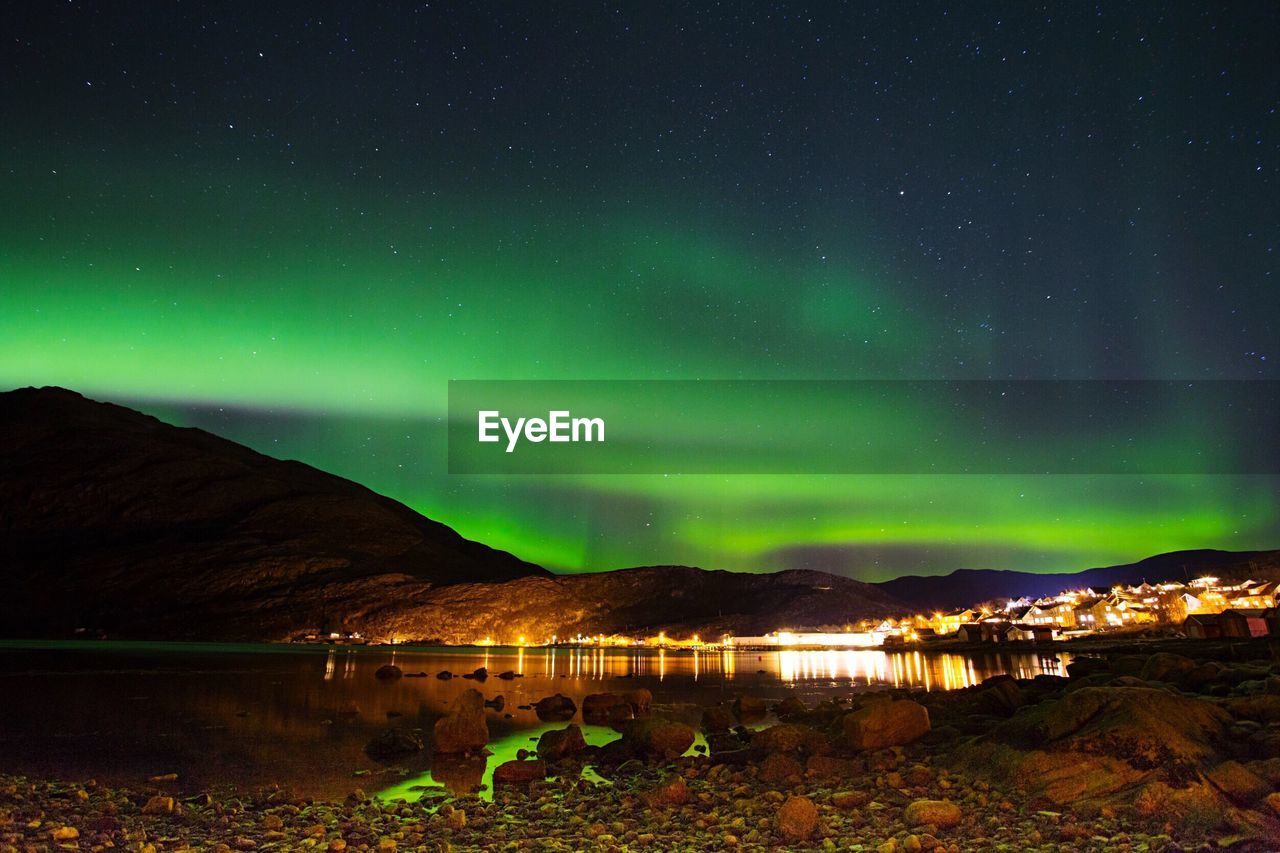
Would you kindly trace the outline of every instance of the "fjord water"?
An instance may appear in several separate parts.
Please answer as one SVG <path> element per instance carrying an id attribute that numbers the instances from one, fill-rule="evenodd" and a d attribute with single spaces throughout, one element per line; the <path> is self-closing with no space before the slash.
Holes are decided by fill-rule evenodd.
<path id="1" fill-rule="evenodd" d="M 647 687 L 658 705 L 712 705 L 742 694 L 776 699 L 793 692 L 807 702 L 884 686 L 955 690 L 1004 672 L 1019 677 L 1064 674 L 1068 656 L 1060 653 L 929 654 L 870 650 L 738 652 L 665 651 L 646 649 L 447 648 L 92 642 L 3 642 L 0 653 L 0 771 L 138 785 L 155 776 L 176 773 L 178 790 L 282 785 L 309 796 L 341 796 L 358 787 L 370 793 L 411 798 L 425 787 L 465 788 L 487 779 L 497 764 L 534 745 L 539 732 L 566 724 L 540 722 L 532 710 L 518 708 L 557 692 L 581 702 L 586 694 Z M 388 725 L 427 729 L 458 694 L 474 686 L 489 699 L 502 695 L 505 708 L 488 712 L 493 755 L 486 761 L 431 761 L 429 751 L 386 765 L 367 757 L 363 746 Z M 381 682 L 373 672 L 391 662 L 413 677 Z M 617 736 L 609 728 L 584 726 L 587 741 L 601 744 Z M 491 675 L 484 682 L 456 677 L 485 666 Z M 524 674 L 519 679 L 498 679 L 504 670 Z M 446 669 L 456 676 L 446 681 L 435 676 Z"/>

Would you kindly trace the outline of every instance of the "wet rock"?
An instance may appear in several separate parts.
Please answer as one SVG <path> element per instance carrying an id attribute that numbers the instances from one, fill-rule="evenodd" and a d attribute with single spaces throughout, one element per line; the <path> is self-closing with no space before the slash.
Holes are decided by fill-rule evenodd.
<path id="1" fill-rule="evenodd" d="M 692 745 L 696 737 L 694 730 L 685 724 L 662 719 L 649 718 L 641 720 L 637 720 L 628 725 L 623 733 L 622 741 L 632 754 L 645 759 L 672 759 L 683 755 Z"/>
<path id="2" fill-rule="evenodd" d="M 642 716 L 650 713 L 653 698 L 651 693 L 648 689 L 642 688 L 637 688 L 624 692 L 621 697 L 623 702 L 630 707 L 634 716 Z"/>
<path id="3" fill-rule="evenodd" d="M 544 779 L 547 773 L 546 762 L 540 759 L 523 761 L 519 760 L 507 761 L 495 768 L 493 779 L 494 786 L 524 786 L 534 781 Z"/>
<path id="4" fill-rule="evenodd" d="M 793 842 L 803 841 L 811 838 L 817 830 L 819 815 L 816 806 L 808 797 L 794 796 L 787 799 L 779 809 L 774 822 L 778 832 L 784 839 Z"/>
<path id="5" fill-rule="evenodd" d="M 624 703 L 620 703 L 610 708 L 608 713 L 607 722 L 611 727 L 620 732 L 635 718 L 634 712 L 629 704 Z"/>
<path id="6" fill-rule="evenodd" d="M 623 699 L 620 695 L 613 693 L 588 694 L 583 700 L 582 711 L 584 721 L 591 722 L 607 722 L 611 710 L 622 703 Z"/>
<path id="7" fill-rule="evenodd" d="M 444 680 L 449 680 L 453 678 L 453 675 L 450 671 L 446 670 L 437 674 L 437 679 Z"/>
<path id="8" fill-rule="evenodd" d="M 142 814 L 153 815 L 166 815 L 175 813 L 177 808 L 176 801 L 173 797 L 156 795 L 150 798 L 145 804 L 142 809 Z"/>
<path id="9" fill-rule="evenodd" d="M 767 706 L 763 699 L 745 696 L 739 696 L 732 703 L 733 711 L 738 720 L 743 722 L 764 717 L 767 713 Z"/>
<path id="10" fill-rule="evenodd" d="M 484 704 L 486 708 L 490 708 L 500 712 L 505 708 L 505 700 L 502 695 L 498 695 L 490 700 L 485 700 Z"/>
<path id="11" fill-rule="evenodd" d="M 803 766 L 795 759 L 783 753 L 772 753 L 766 757 L 759 767 L 758 778 L 767 783 L 774 784 L 782 783 L 792 779 L 798 781 L 804 771 Z"/>
<path id="12" fill-rule="evenodd" d="M 1185 656 L 1164 652 L 1159 652 L 1148 658 L 1138 675 L 1143 681 L 1177 682 L 1181 680 L 1183 676 L 1195 669 L 1197 665 L 1195 661 Z"/>
<path id="13" fill-rule="evenodd" d="M 824 755 L 811 755 L 805 765 L 807 774 L 813 777 L 821 779 L 850 779 L 861 774 L 865 771 L 865 765 L 860 759 L 842 758 Z"/>
<path id="14" fill-rule="evenodd" d="M 552 696 L 541 699 L 534 706 L 535 713 L 540 720 L 547 721 L 566 721 L 573 718 L 577 710 L 576 703 L 570 698 L 558 693 Z"/>
<path id="15" fill-rule="evenodd" d="M 728 709 L 720 706 L 716 706 L 704 709 L 701 721 L 701 728 L 704 733 L 712 734 L 728 732 L 734 724 L 734 718 Z"/>
<path id="16" fill-rule="evenodd" d="M 1227 667 L 1217 661 L 1207 661 L 1197 665 L 1182 675 L 1182 686 L 1188 690 L 1201 692 L 1210 686 L 1218 683 L 1222 680 Z"/>
<path id="17" fill-rule="evenodd" d="M 1249 696 L 1231 697 L 1224 702 L 1224 706 L 1235 718 L 1265 723 L 1273 723 L 1280 722 L 1280 695 L 1266 693 Z"/>
<path id="18" fill-rule="evenodd" d="M 804 725 L 783 723 L 756 732 L 751 739 L 751 747 L 765 753 L 784 753 L 796 755 L 818 755 L 828 751 L 829 745 L 825 736 L 816 730 Z"/>
<path id="19" fill-rule="evenodd" d="M 517 677 L 517 674 L 513 671 L 508 670 L 498 674 L 497 678 L 504 680 L 512 680 Z"/>
<path id="20" fill-rule="evenodd" d="M 672 776 L 665 779 L 655 787 L 642 795 L 643 800 L 651 808 L 660 808 L 685 804 L 689 798 L 689 789 L 684 779 L 679 776 Z"/>
<path id="21" fill-rule="evenodd" d="M 1096 674 L 1110 674 L 1110 668 L 1108 660 L 1101 658 L 1077 657 L 1067 665 L 1066 670 L 1069 677 L 1075 679 Z"/>
<path id="22" fill-rule="evenodd" d="M 949 801 L 923 799 L 914 801 L 908 805 L 904 812 L 903 818 L 905 823 L 910 826 L 932 826 L 942 829 L 951 827 L 960 823 L 963 817 L 961 806 Z"/>
<path id="23" fill-rule="evenodd" d="M 550 730 L 543 733 L 539 739 L 537 747 L 537 753 L 540 758 L 548 762 L 555 762 L 574 755 L 584 749 L 587 745 L 579 726 L 572 724 L 561 730 Z"/>
<path id="24" fill-rule="evenodd" d="M 399 666 L 392 664 L 386 664 L 378 668 L 374 674 L 377 679 L 382 680 L 397 680 L 403 677 L 403 671 Z"/>
<path id="25" fill-rule="evenodd" d="M 1108 796 L 1157 779 L 1179 788 L 1198 776 L 1201 764 L 1215 756 L 1215 744 L 1223 738 L 1231 718 L 1209 701 L 1158 688 L 1088 687 L 1029 708 L 996 727 L 987 738 L 961 748 L 956 755 L 960 764 L 975 772 L 1023 786 L 1028 792 L 1058 804 L 1076 804 L 1084 801 L 1105 803 Z"/>
<path id="26" fill-rule="evenodd" d="M 987 679 L 980 684 L 977 693 L 977 705 L 981 712 L 1001 716 L 1011 716 L 1016 710 L 1024 705 L 1026 701 L 1016 681 L 1010 675 L 998 675 Z"/>
<path id="27" fill-rule="evenodd" d="M 487 679 L 488 675 L 487 668 L 482 666 L 475 669 L 472 673 L 464 674 L 462 677 L 466 679 L 478 680 L 483 681 Z"/>
<path id="28" fill-rule="evenodd" d="M 862 749 L 877 749 L 910 743 L 924 736 L 930 729 L 930 720 L 927 708 L 911 700 L 887 700 L 875 701 L 842 717 L 841 724 L 845 741 L 852 747 Z"/>
<path id="29" fill-rule="evenodd" d="M 784 719 L 796 717 L 805 714 L 808 710 L 801 700 L 794 696 L 790 696 L 785 698 L 776 705 L 774 710 L 775 715 L 780 719 Z"/>
<path id="30" fill-rule="evenodd" d="M 833 806 L 843 811 L 850 811 L 862 808 L 867 805 L 870 800 L 870 795 L 863 791 L 843 791 L 832 794 L 831 801 Z"/>
<path id="31" fill-rule="evenodd" d="M 399 728 L 388 728 L 378 734 L 365 745 L 365 752 L 371 757 L 377 759 L 392 759 L 419 752 L 425 747 L 422 738 L 415 733 Z"/>
<path id="32" fill-rule="evenodd" d="M 461 693 L 454 702 L 447 716 L 436 721 L 434 728 L 433 749 L 436 754 L 457 754 L 477 751 L 484 748 L 488 741 L 488 729 L 485 717 L 484 698 L 480 692 L 472 688 Z"/>
<path id="33" fill-rule="evenodd" d="M 1217 765 L 1206 774 L 1207 780 L 1229 797 L 1242 805 L 1251 805 L 1263 799 L 1272 789 L 1270 784 L 1247 767 L 1234 760 L 1228 760 Z"/>
<path id="34" fill-rule="evenodd" d="M 730 732 L 709 734 L 705 737 L 710 753 L 714 756 L 722 753 L 745 751 L 747 744 L 738 734 Z"/>

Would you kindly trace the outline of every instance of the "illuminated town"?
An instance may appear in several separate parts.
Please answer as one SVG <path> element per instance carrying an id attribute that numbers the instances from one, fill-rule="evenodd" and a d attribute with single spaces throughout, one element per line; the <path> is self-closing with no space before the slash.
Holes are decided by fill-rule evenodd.
<path id="1" fill-rule="evenodd" d="M 914 614 L 874 621 L 864 620 L 834 629 L 808 631 L 781 629 L 758 636 L 677 637 L 661 632 L 654 636 L 584 635 L 562 638 L 554 635 L 538 640 L 521 635 L 513 645 L 525 646 L 650 647 L 675 650 L 729 648 L 747 650 L 799 649 L 854 649 L 915 645 L 942 640 L 964 643 L 1043 643 L 1134 629 L 1150 628 L 1182 633 L 1190 638 L 1253 637 L 1280 634 L 1280 610 L 1276 606 L 1276 582 L 1203 577 L 1190 581 L 1066 590 L 1052 596 L 986 602 L 955 611 Z M 476 641 L 476 646 L 510 645 L 488 635 Z"/>

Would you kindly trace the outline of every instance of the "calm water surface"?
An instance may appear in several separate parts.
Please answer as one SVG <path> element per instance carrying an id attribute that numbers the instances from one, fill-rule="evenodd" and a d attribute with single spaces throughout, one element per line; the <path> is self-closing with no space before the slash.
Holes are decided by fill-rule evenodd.
<path id="1" fill-rule="evenodd" d="M 716 704 L 742 694 L 776 699 L 793 692 L 808 702 L 886 685 L 954 690 L 996 675 L 1063 674 L 1068 654 L 929 654 L 873 651 L 667 652 L 652 650 L 413 648 L 198 644 L 0 642 L 0 771 L 137 784 L 155 775 L 177 773 L 184 791 L 223 785 L 246 787 L 279 784 L 312 796 L 341 797 L 356 787 L 387 796 L 408 796 L 439 784 L 456 791 L 487 780 L 495 766 L 536 741 L 540 732 L 566 723 L 546 724 L 519 707 L 558 691 L 580 702 L 589 693 L 646 687 L 657 704 Z M 494 755 L 484 760 L 431 763 L 428 753 L 385 765 L 365 756 L 364 745 L 387 725 L 427 729 L 461 691 L 472 687 L 505 700 L 503 712 L 488 711 Z M 386 662 L 429 676 L 382 683 L 372 673 Z M 482 665 L 492 674 L 486 682 L 434 677 L 444 669 L 460 675 Z M 589 743 L 604 743 L 618 736 L 607 727 L 583 727 Z M 493 677 L 507 669 L 525 676 L 509 681 Z"/>

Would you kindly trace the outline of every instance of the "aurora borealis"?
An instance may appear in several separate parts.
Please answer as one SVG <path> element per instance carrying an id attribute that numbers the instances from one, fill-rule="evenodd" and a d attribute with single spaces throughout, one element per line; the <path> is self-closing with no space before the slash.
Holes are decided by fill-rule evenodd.
<path id="1" fill-rule="evenodd" d="M 444 465 L 446 381 L 456 379 L 1279 379 L 1280 299 L 1275 273 L 1280 220 L 1280 69 L 1271 57 L 1280 17 L 1272 4 L 963 8 L 910 2 L 880 9 L 773 4 L 707 11 L 696 4 L 472 8 L 352 6 L 331 14 L 301 3 L 232 8 L 76 3 L 23 11 L 8 22 L 0 220 L 0 387 L 59 384 L 348 476 L 494 546 L 568 572 L 670 562 L 734 569 L 827 568 L 869 580 L 970 567 L 1068 571 L 1183 548 L 1269 548 L 1280 540 L 1278 478 L 1264 475 L 1042 476 L 449 476 Z"/>

